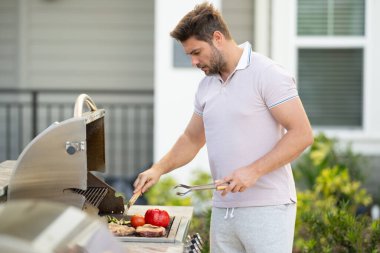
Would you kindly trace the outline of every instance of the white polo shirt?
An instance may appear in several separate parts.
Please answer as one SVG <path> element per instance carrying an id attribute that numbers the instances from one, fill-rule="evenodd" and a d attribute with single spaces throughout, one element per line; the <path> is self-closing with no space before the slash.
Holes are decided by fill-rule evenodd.
<path id="1" fill-rule="evenodd" d="M 234 170 L 252 163 L 270 151 L 284 135 L 284 128 L 271 116 L 270 109 L 298 96 L 294 78 L 272 60 L 251 50 L 251 45 L 247 42 L 240 46 L 245 49 L 235 70 L 224 83 L 219 75 L 206 76 L 200 83 L 195 98 L 195 112 L 203 117 L 210 168 L 214 179 L 221 179 L 231 174 Z M 213 198 L 213 207 L 241 207 L 275 205 L 296 202 L 296 191 L 290 163 L 261 177 L 254 186 L 241 193 L 231 193 L 222 198 L 221 192 L 215 191 Z"/>

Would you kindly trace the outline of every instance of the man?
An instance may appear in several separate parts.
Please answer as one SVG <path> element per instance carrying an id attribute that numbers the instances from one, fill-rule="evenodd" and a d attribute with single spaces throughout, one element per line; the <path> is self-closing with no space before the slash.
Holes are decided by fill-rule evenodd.
<path id="1" fill-rule="evenodd" d="M 294 79 L 284 70 L 271 60 L 251 50 L 251 45 L 247 42 L 239 47 L 233 40 L 221 15 L 211 4 L 203 3 L 185 15 L 172 32 L 171 36 L 181 42 L 185 52 L 190 56 L 193 65 L 201 69 L 206 75 L 200 83 L 195 99 L 195 111 L 184 132 L 166 155 L 149 169 L 141 173 L 135 181 L 135 192 L 144 192 L 159 180 L 160 176 L 184 165 L 191 161 L 207 142 L 208 157 L 212 175 L 217 184 L 229 182 L 228 186 L 223 192 L 214 192 L 211 222 L 210 239 L 211 252 L 220 253 L 248 252 L 269 253 L 291 252 L 293 240 L 296 211 L 296 192 L 290 164 L 299 154 L 313 142 L 313 135 L 308 119 L 298 95 Z"/>

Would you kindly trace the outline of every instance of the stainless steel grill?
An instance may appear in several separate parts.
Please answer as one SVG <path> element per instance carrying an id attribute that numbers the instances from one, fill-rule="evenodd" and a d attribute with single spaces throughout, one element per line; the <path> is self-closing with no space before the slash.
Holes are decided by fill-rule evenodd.
<path id="1" fill-rule="evenodd" d="M 98 208 L 101 202 L 107 194 L 108 190 L 107 188 L 99 187 L 90 187 L 86 190 L 75 189 L 71 189 L 72 191 L 82 195 L 85 196 L 87 202 L 92 205 Z"/>
<path id="2" fill-rule="evenodd" d="M 94 172 L 105 172 L 104 110 L 97 108 L 91 98 L 85 94 L 81 94 L 75 102 L 74 114 L 73 118 L 53 124 L 43 131 L 27 145 L 16 161 L 6 161 L 0 164 L 0 202 L 7 202 L 16 208 L 22 207 L 24 213 L 27 208 L 32 207 L 40 201 L 58 202 L 66 206 L 77 207 L 87 213 L 103 215 L 112 215 L 118 218 L 128 219 L 133 213 L 143 214 L 150 206 L 134 206 L 128 211 L 129 217 L 125 211 L 123 197 L 116 197 L 116 190 L 95 175 Z M 170 209 L 169 213 L 172 217 L 171 224 L 167 229 L 167 235 L 163 237 L 153 238 L 133 236 L 118 237 L 118 240 L 124 242 L 126 247 L 139 248 L 135 252 L 148 252 L 148 248 L 154 246 L 141 246 L 147 244 L 154 245 L 155 250 L 160 244 L 164 248 L 171 248 L 176 250 L 170 252 L 182 252 L 184 241 L 188 230 L 193 208 L 184 207 L 180 210 L 187 210 L 185 217 L 183 212 L 174 213 L 175 208 L 166 207 Z M 54 221 L 47 221 L 42 225 L 38 223 L 41 233 L 49 228 Z M 77 228 L 82 227 L 73 220 L 66 223 L 78 225 Z M 6 226 L 2 230 L 0 225 L 0 242 L 2 232 L 6 233 Z M 51 205 L 41 204 L 41 208 L 47 208 Z M 83 113 L 83 106 L 89 107 L 87 111 Z M 24 204 L 16 204 L 20 201 L 28 201 Z M 11 208 L 7 208 L 7 213 L 12 213 Z M 0 207 L 0 220 L 5 218 L 1 216 L 1 204 Z M 48 209 L 55 210 L 54 204 Z M 57 221 L 61 217 L 57 213 Z M 67 209 L 61 207 L 62 212 Z M 90 233 L 95 236 L 95 231 Z"/>
<path id="3" fill-rule="evenodd" d="M 56 122 L 43 131 L 27 145 L 16 161 L 6 163 L 10 172 L 2 178 L 1 196 L 0 200 L 41 199 L 55 201 L 78 207 L 88 212 L 101 214 L 124 213 L 124 201 L 122 197 L 116 197 L 114 189 L 94 175 L 93 172 L 104 172 L 105 168 L 104 109 L 98 109 L 92 99 L 87 94 L 82 94 L 76 99 L 73 118 L 60 122 Z M 88 110 L 84 112 L 82 108 L 86 105 Z"/>

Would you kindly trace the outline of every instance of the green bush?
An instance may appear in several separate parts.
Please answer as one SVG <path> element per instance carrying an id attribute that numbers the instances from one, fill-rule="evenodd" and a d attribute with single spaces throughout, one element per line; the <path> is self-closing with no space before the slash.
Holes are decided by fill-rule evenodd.
<path id="1" fill-rule="evenodd" d="M 354 153 L 350 147 L 340 150 L 336 139 L 329 139 L 323 134 L 319 134 L 310 149 L 301 156 L 293 165 L 297 188 L 307 189 L 303 191 L 298 190 L 298 197 L 295 235 L 294 252 L 361 252 L 380 253 L 380 222 L 371 220 L 367 213 L 358 214 L 358 210 L 369 207 L 373 198 L 361 187 L 361 183 L 364 179 L 361 172 L 367 163 L 363 156 Z"/>
<path id="2" fill-rule="evenodd" d="M 359 181 L 351 180 L 347 169 L 336 166 L 337 167 L 323 169 L 317 178 L 313 189 L 298 193 L 298 206 L 296 222 L 294 252 L 345 252 L 349 253 L 372 252 L 370 253 L 380 252 L 380 221 L 372 221 L 368 215 L 356 213 L 360 206 L 368 206 L 372 200 L 366 190 L 361 188 L 361 184 Z"/>
<path id="3" fill-rule="evenodd" d="M 162 179 L 156 184 L 149 189 L 144 195 L 147 200 L 148 204 L 152 205 L 156 205 L 179 206 L 191 206 L 191 200 L 190 196 L 186 196 L 180 197 L 175 194 L 174 186 L 178 184 L 175 179 L 169 176 L 167 176 Z"/>
<path id="4" fill-rule="evenodd" d="M 361 155 L 353 152 L 350 145 L 344 148 L 339 148 L 338 141 L 339 140 L 326 137 L 322 132 L 315 137 L 313 145 L 298 159 L 292 164 L 295 179 L 297 183 L 297 187 L 300 189 L 311 189 L 315 184 L 315 180 L 323 169 L 336 167 L 343 168 L 348 168 L 349 175 L 352 179 L 362 181 L 365 179 L 362 173 L 363 169 L 368 165 L 368 161 Z"/>

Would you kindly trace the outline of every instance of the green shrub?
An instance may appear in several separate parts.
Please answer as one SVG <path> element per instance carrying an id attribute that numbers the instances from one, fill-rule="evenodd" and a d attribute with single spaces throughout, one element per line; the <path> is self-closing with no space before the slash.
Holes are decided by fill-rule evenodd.
<path id="1" fill-rule="evenodd" d="M 179 206 L 188 206 L 192 205 L 190 196 L 186 196 L 180 197 L 175 194 L 174 186 L 178 184 L 175 179 L 169 176 L 165 176 L 167 177 L 162 178 L 159 182 L 150 188 L 144 195 L 150 205 L 156 205 Z"/>
<path id="2" fill-rule="evenodd" d="M 337 167 L 342 168 L 348 168 L 348 171 L 351 178 L 355 180 L 363 181 L 364 177 L 362 173 L 363 169 L 368 165 L 368 161 L 361 155 L 353 152 L 350 145 L 343 149 L 339 148 L 337 139 L 328 138 L 322 133 L 315 136 L 313 145 L 298 159 L 292 165 L 295 179 L 297 183 L 297 187 L 301 189 L 311 189 L 315 184 L 315 179 L 320 175 L 321 169 Z"/>
<path id="3" fill-rule="evenodd" d="M 364 188 L 363 190 L 359 181 L 351 180 L 347 170 L 341 167 L 337 167 L 323 169 L 320 174 L 316 179 L 313 189 L 298 193 L 298 206 L 296 222 L 294 252 L 360 252 L 380 252 L 380 239 L 379 235 L 380 231 L 379 221 L 371 221 L 370 217 L 365 214 L 357 215 L 356 212 L 360 206 L 367 206 L 373 201 Z"/>

